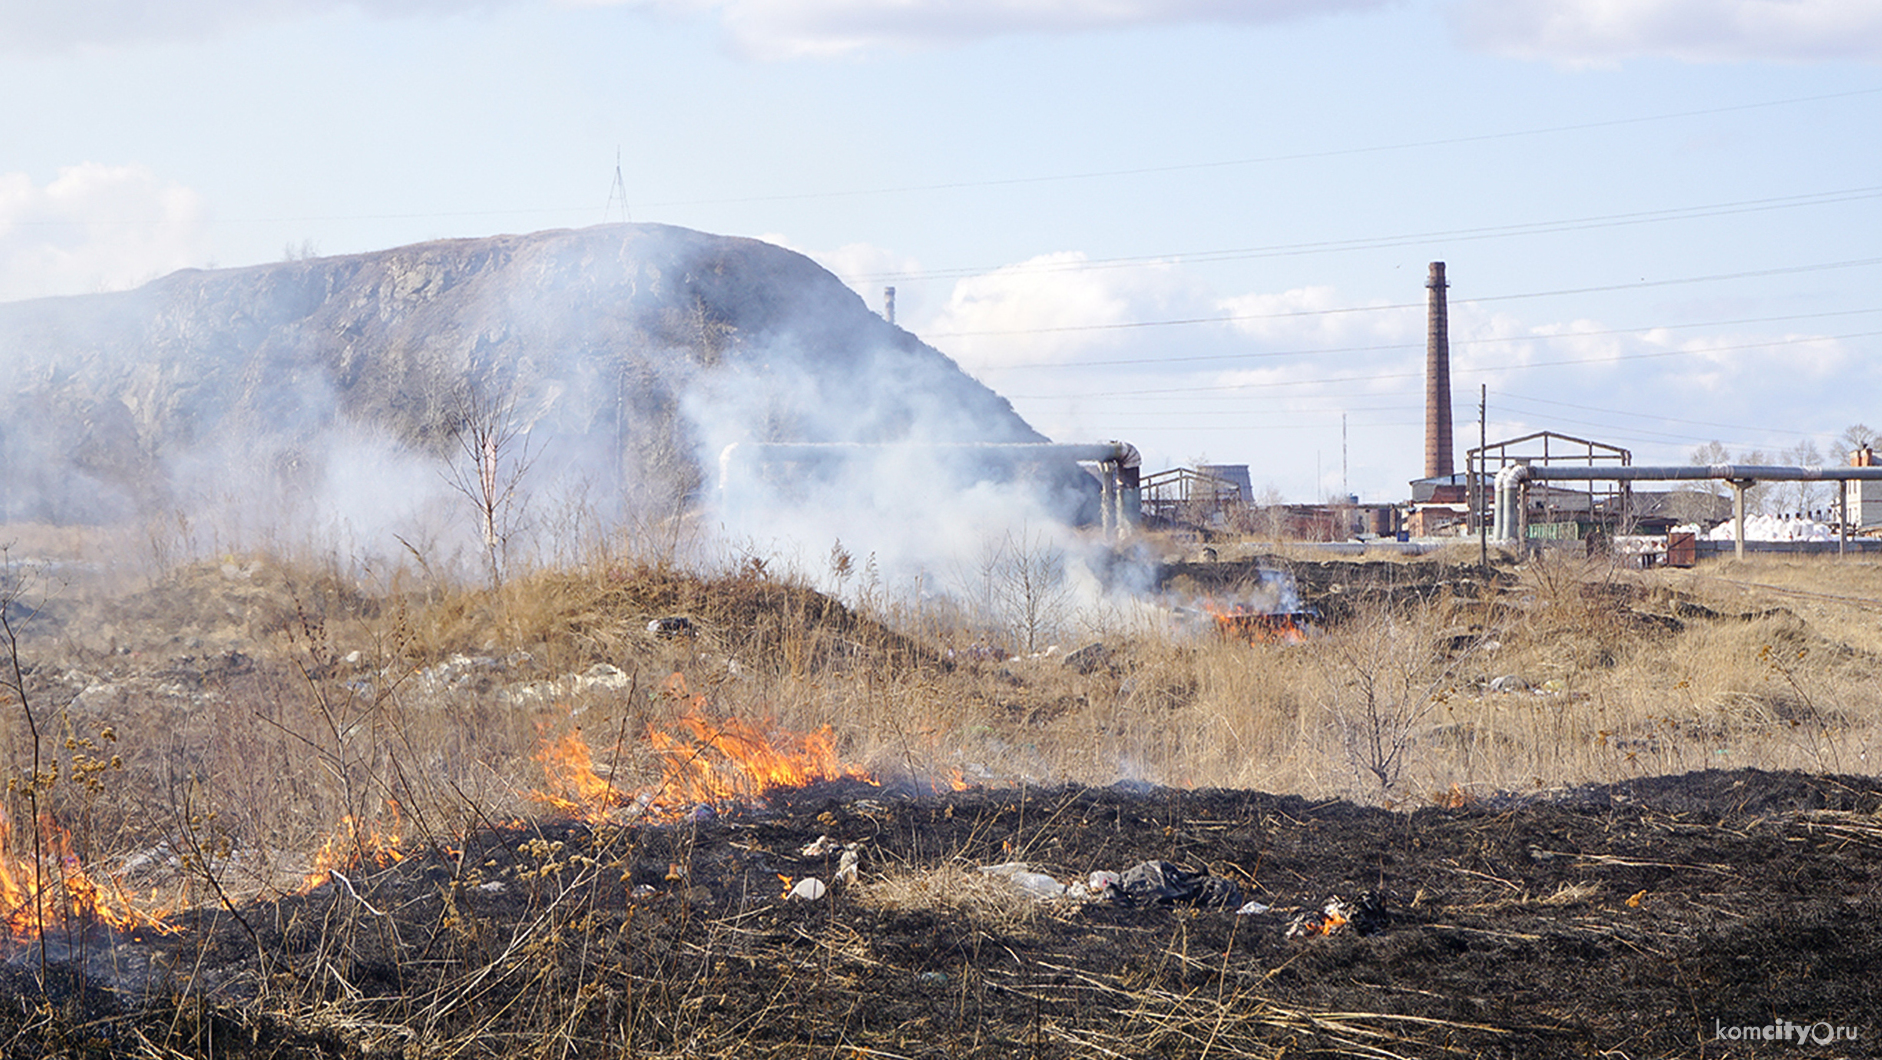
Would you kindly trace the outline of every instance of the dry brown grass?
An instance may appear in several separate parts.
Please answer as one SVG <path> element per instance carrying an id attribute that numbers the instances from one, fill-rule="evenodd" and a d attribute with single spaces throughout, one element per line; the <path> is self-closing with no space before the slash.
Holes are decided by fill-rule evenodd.
<path id="1" fill-rule="evenodd" d="M 521 575 L 495 591 L 392 579 L 362 587 L 329 568 L 249 556 L 178 568 L 157 585 L 86 604 L 69 591 L 24 651 L 42 751 L 71 776 L 75 742 L 111 729 L 125 768 L 52 794 L 53 809 L 84 826 L 90 851 L 124 856 L 163 836 L 200 845 L 256 876 L 290 879 L 346 815 L 420 841 L 535 812 L 543 742 L 578 728 L 621 789 L 656 784 L 661 766 L 644 739 L 703 697 L 706 712 L 807 732 L 829 727 L 844 757 L 882 776 L 998 783 L 1115 782 L 1234 787 L 1400 803 L 1577 785 L 1716 766 L 1867 772 L 1882 717 L 1882 562 L 1778 559 L 1639 573 L 1576 558 L 1533 561 L 1494 599 L 1442 598 L 1357 616 L 1298 644 L 1245 645 L 1138 618 L 1097 634 L 1109 654 L 1085 671 L 1062 664 L 1063 652 L 1023 660 L 974 654 L 982 633 L 940 625 L 935 609 L 870 616 L 753 566 L 714 576 L 619 560 Z M 1355 734 L 1359 689 L 1388 677 L 1403 686 L 1384 719 L 1393 761 L 1381 772 Z M 15 704 L 0 713 L 0 736 L 17 773 L 32 747 Z M 691 636 L 653 637 L 648 620 L 685 615 Z M 689 683 L 686 698 L 660 690 L 675 672 Z"/>
<path id="2" fill-rule="evenodd" d="M 895 868 L 867 875 L 851 892 L 857 902 L 879 909 L 901 911 L 946 910 L 963 914 L 977 923 L 1000 926 L 1010 930 L 1020 928 L 1039 917 L 1070 910 L 1071 905 L 1058 905 L 1025 893 L 1004 876 L 985 873 L 963 863 L 951 862 L 927 868 Z"/>
<path id="3" fill-rule="evenodd" d="M 319 562 L 244 555 L 174 568 L 155 583 L 61 588 L 21 653 L 27 702 L 0 704 L 0 745 L 15 782 L 35 753 L 59 767 L 43 803 L 76 830 L 84 859 L 113 867 L 142 854 L 132 885 L 174 888 L 179 901 L 212 906 L 298 889 L 323 842 L 369 858 L 375 835 L 445 853 L 465 834 L 537 815 L 543 741 L 581 728 L 603 773 L 624 791 L 657 784 L 662 765 L 645 738 L 703 700 L 709 714 L 834 733 L 843 756 L 883 776 L 1021 783 L 1147 781 L 1168 785 L 1239 787 L 1421 806 L 1710 767 L 1866 772 L 1882 731 L 1882 562 L 1778 559 L 1646 573 L 1559 555 L 1525 565 L 1506 589 L 1485 599 L 1450 595 L 1358 610 L 1302 643 L 1252 645 L 1176 629 L 1150 610 L 1094 622 L 1067 649 L 1097 639 L 1108 651 L 1086 668 L 1065 666 L 1063 651 L 1034 658 L 987 657 L 984 630 L 952 626 L 940 610 L 853 609 L 755 566 L 712 575 L 604 556 L 584 568 L 525 572 L 494 591 L 394 576 L 366 586 Z M 1087 975 L 1090 988 L 1133 1001 L 1129 1020 L 1070 1042 L 1082 1053 L 1139 1048 L 1155 1034 L 1191 1036 L 1206 1055 L 1269 1055 L 1276 1033 L 1311 1032 L 1390 1051 L 1384 1016 L 1295 1012 L 1267 1005 L 1255 983 L 1240 994 L 1164 991 L 1127 968 Z M 843 897 L 881 912 L 940 910 L 1011 936 L 1046 932 L 1058 911 L 964 861 L 931 865 L 869 865 Z M 583 910 L 554 905 L 491 965 L 521 972 L 554 958 L 550 938 L 588 938 Z M 800 974 L 872 975 L 854 930 L 835 924 Z M 1368 681 L 1380 689 L 1389 770 L 1363 740 Z M 1580 881 L 1508 900 L 1572 908 L 1598 892 Z M 363 939 L 378 927 L 363 910 L 332 938 Z M 653 636 L 650 618 L 687 617 L 687 636 Z M 102 753 L 122 756 L 123 768 L 84 772 Z M 744 928 L 728 920 L 722 939 L 737 947 Z M 658 968 L 642 968 L 643 985 L 669 983 Z M 451 945 L 481 944 L 461 922 Z M 25 820 L 17 789 L 7 811 Z"/>

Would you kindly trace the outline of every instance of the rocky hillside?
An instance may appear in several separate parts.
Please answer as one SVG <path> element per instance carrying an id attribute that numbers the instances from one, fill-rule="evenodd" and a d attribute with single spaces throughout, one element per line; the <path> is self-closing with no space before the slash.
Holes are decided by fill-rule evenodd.
<path id="1" fill-rule="evenodd" d="M 760 242 L 658 225 L 636 224 L 427 243 L 372 253 L 209 271 L 183 270 L 134 291 L 0 304 L 0 519 L 87 523 L 176 506 L 231 489 L 357 494 L 400 459 L 423 465 L 434 486 L 467 410 L 500 406 L 529 433 L 544 474 L 579 478 L 599 494 L 675 501 L 698 491 L 712 456 L 731 441 L 1041 440 L 1001 398 L 963 373 L 944 355 L 879 317 L 835 277 L 802 255 Z"/>

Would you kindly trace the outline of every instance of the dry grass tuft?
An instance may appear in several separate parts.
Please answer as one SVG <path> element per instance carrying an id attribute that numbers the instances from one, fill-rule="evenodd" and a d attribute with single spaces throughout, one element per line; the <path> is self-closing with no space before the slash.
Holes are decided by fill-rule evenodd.
<path id="1" fill-rule="evenodd" d="M 1010 929 L 1030 923 L 1039 916 L 1060 914 L 1070 907 L 1026 894 L 1004 876 L 985 873 L 961 863 L 951 862 L 927 868 L 898 868 L 867 877 L 850 892 L 858 902 L 876 909 L 901 912 L 942 909 L 962 915 L 975 922 Z"/>

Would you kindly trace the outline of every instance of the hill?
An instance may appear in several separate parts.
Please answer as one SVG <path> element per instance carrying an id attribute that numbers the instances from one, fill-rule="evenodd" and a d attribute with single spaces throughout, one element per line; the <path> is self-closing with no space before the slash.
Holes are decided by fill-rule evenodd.
<path id="1" fill-rule="evenodd" d="M 365 514 L 438 492 L 438 463 L 458 451 L 454 432 L 471 416 L 496 410 L 530 434 L 542 482 L 580 483 L 590 502 L 671 504 L 696 494 L 717 451 L 733 441 L 1043 441 L 1002 399 L 937 351 L 874 314 L 841 281 L 803 255 L 758 241 L 648 223 L 423 243 L 384 251 L 229 269 L 180 271 L 131 291 L 0 304 L 0 521 L 101 522 L 154 511 L 193 509 L 236 494 L 265 508 Z"/>

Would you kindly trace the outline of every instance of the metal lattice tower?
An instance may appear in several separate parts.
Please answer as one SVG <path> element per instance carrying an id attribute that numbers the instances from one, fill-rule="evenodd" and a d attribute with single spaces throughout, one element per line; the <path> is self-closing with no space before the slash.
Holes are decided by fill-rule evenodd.
<path id="1" fill-rule="evenodd" d="M 617 146 L 617 158 L 613 181 L 606 206 L 604 208 L 604 223 L 608 218 L 618 200 L 620 208 L 620 219 L 623 223 L 631 222 L 631 215 L 622 171 L 620 150 Z"/>

